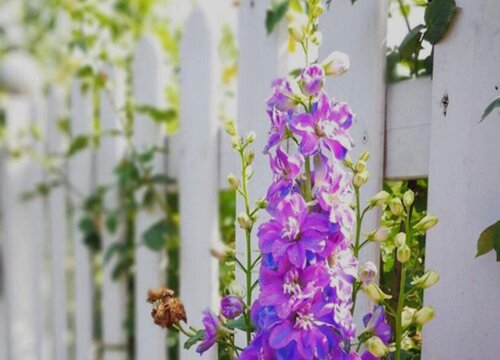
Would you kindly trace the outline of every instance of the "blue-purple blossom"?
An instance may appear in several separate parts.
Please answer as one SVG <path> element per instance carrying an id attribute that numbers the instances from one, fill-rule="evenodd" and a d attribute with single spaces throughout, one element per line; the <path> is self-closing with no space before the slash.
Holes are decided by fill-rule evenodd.
<path id="1" fill-rule="evenodd" d="M 220 323 L 218 319 L 213 313 L 206 309 L 203 313 L 202 323 L 203 323 L 205 333 L 202 341 L 201 341 L 196 349 L 197 352 L 201 354 L 210 349 L 217 341 L 217 332 L 220 326 Z"/>
<path id="2" fill-rule="evenodd" d="M 221 301 L 221 311 L 222 315 L 228 319 L 233 319 L 237 317 L 243 313 L 245 305 L 241 297 L 234 295 L 229 295 L 224 297 Z"/>
<path id="3" fill-rule="evenodd" d="M 384 307 L 380 305 L 374 307 L 373 313 L 369 313 L 363 317 L 363 322 L 365 326 L 365 331 L 369 331 L 374 335 L 378 337 L 386 344 L 390 343 L 391 337 L 391 328 L 387 321 L 384 309 Z"/>
<path id="4" fill-rule="evenodd" d="M 299 83 L 302 93 L 307 96 L 315 96 L 319 94 L 322 89 L 324 85 L 325 79 L 325 72 L 322 66 L 317 64 L 313 64 L 302 71 Z"/>
<path id="5" fill-rule="evenodd" d="M 294 95 L 292 91 L 291 85 L 289 81 L 285 78 L 279 78 L 274 80 L 272 84 L 273 93 L 267 101 L 268 108 L 275 108 L 281 111 L 288 111 L 293 110 L 297 103 L 293 99 Z"/>

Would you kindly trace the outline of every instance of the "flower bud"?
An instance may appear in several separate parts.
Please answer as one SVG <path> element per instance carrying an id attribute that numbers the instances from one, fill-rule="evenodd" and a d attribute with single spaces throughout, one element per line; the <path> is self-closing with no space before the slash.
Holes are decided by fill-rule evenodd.
<path id="1" fill-rule="evenodd" d="M 304 37 L 304 33 L 301 28 L 300 26 L 292 26 L 288 28 L 288 30 L 289 34 L 292 39 L 298 42 L 300 42 L 302 41 Z"/>
<path id="2" fill-rule="evenodd" d="M 320 31 L 316 31 L 311 37 L 311 39 L 312 43 L 318 46 L 321 45 L 322 41 L 322 33 Z"/>
<path id="3" fill-rule="evenodd" d="M 388 354 L 389 350 L 388 348 L 380 338 L 376 336 L 373 336 L 365 342 L 366 349 L 374 356 L 378 358 L 384 357 Z"/>
<path id="4" fill-rule="evenodd" d="M 233 294 L 242 298 L 244 297 L 246 293 L 245 288 L 241 283 L 234 281 L 229 285 L 229 290 L 231 294 Z"/>
<path id="5" fill-rule="evenodd" d="M 370 152 L 365 150 L 365 151 L 362 152 L 359 158 L 359 160 L 362 160 L 366 162 L 369 160 L 370 156 Z"/>
<path id="6" fill-rule="evenodd" d="M 262 198 L 261 198 L 256 201 L 256 207 L 260 209 L 264 209 L 267 208 L 268 205 L 268 201 L 266 199 Z"/>
<path id="7" fill-rule="evenodd" d="M 322 89 L 324 85 L 325 81 L 325 73 L 323 68 L 316 64 L 314 64 L 303 69 L 300 77 L 299 84 L 301 90 L 304 95 L 309 96 L 314 96 L 318 94 Z"/>
<path id="8" fill-rule="evenodd" d="M 415 226 L 416 230 L 425 232 L 426 231 L 437 225 L 438 221 L 437 217 L 433 215 L 425 215 Z"/>
<path id="9" fill-rule="evenodd" d="M 373 241 L 380 242 L 380 243 L 384 242 L 388 239 L 389 235 L 390 229 L 384 226 L 382 226 L 374 230 L 367 236 L 368 240 Z"/>
<path id="10" fill-rule="evenodd" d="M 373 262 L 369 261 L 365 263 L 364 263 L 362 267 L 360 268 L 359 273 L 359 277 L 360 281 L 364 284 L 367 284 L 371 282 L 377 275 L 377 268 L 376 266 Z"/>
<path id="11" fill-rule="evenodd" d="M 227 181 L 231 188 L 235 190 L 237 190 L 239 187 L 240 183 L 237 177 L 233 174 L 229 174 L 227 178 Z"/>
<path id="12" fill-rule="evenodd" d="M 247 165 L 251 165 L 252 164 L 255 157 L 255 152 L 252 150 L 251 150 L 245 153 L 245 161 Z"/>
<path id="13" fill-rule="evenodd" d="M 237 216 L 237 221 L 239 225 L 242 229 L 247 230 L 251 228 L 253 224 L 252 221 L 244 211 Z"/>
<path id="14" fill-rule="evenodd" d="M 231 144 L 233 149 L 238 150 L 241 146 L 241 139 L 237 136 L 233 136 L 231 139 Z"/>
<path id="15" fill-rule="evenodd" d="M 395 237 L 395 243 L 397 247 L 398 248 L 399 248 L 403 247 L 406 243 L 406 234 L 402 232 L 399 232 Z"/>
<path id="16" fill-rule="evenodd" d="M 324 6 L 320 3 L 318 3 L 314 8 L 312 12 L 313 17 L 317 18 L 321 16 L 324 12 Z"/>
<path id="17" fill-rule="evenodd" d="M 425 306 L 419 310 L 415 313 L 415 322 L 420 325 L 422 326 L 426 324 L 432 320 L 435 317 L 436 313 L 434 309 L 429 306 Z"/>
<path id="18" fill-rule="evenodd" d="M 236 124 L 234 120 L 228 120 L 227 122 L 226 120 L 225 126 L 226 132 L 231 136 L 236 136 L 237 134 L 237 129 Z"/>
<path id="19" fill-rule="evenodd" d="M 346 167 L 351 168 L 352 168 L 354 164 L 351 158 L 348 155 L 344 158 L 343 162 Z"/>
<path id="20" fill-rule="evenodd" d="M 416 309 L 411 308 L 407 307 L 404 307 L 401 316 L 401 322 L 403 329 L 406 328 L 412 324 L 416 310 Z"/>
<path id="21" fill-rule="evenodd" d="M 393 215 L 400 217 L 401 216 L 404 214 L 404 208 L 400 198 L 396 198 L 398 197 L 391 199 L 391 201 L 389 203 L 389 207 Z"/>
<path id="22" fill-rule="evenodd" d="M 409 191 L 406 191 L 403 197 L 403 201 L 404 205 L 408 208 L 413 204 L 415 197 L 415 195 L 413 191 L 411 190 L 407 190 Z"/>
<path id="23" fill-rule="evenodd" d="M 342 52 L 334 51 L 321 63 L 325 71 L 326 76 L 338 76 L 342 75 L 349 70 L 350 65 L 348 56 Z"/>
<path id="24" fill-rule="evenodd" d="M 411 251 L 409 247 L 410 246 L 405 245 L 397 249 L 397 258 L 399 262 L 404 263 L 408 261 L 410 259 L 411 255 Z"/>
<path id="25" fill-rule="evenodd" d="M 384 205 L 387 201 L 389 199 L 390 195 L 388 192 L 384 191 L 381 191 L 378 193 L 369 200 L 369 204 L 372 206 L 380 206 Z"/>
<path id="26" fill-rule="evenodd" d="M 371 300 L 376 303 L 378 303 L 384 300 L 393 298 L 389 295 L 384 293 L 376 283 L 372 282 L 367 285 L 363 287 L 363 289 L 367 297 Z"/>
<path id="27" fill-rule="evenodd" d="M 364 185 L 368 180 L 369 176 L 370 175 L 368 171 L 363 171 L 363 172 L 355 174 L 353 181 L 354 185 L 359 188 L 360 187 Z"/>
<path id="28" fill-rule="evenodd" d="M 366 169 L 367 165 L 366 161 L 362 160 L 358 160 L 355 165 L 355 170 L 358 172 L 362 172 Z"/>
<path id="29" fill-rule="evenodd" d="M 256 133 L 253 131 L 252 131 L 248 133 L 245 141 L 246 141 L 247 144 L 253 143 L 256 139 Z"/>
<path id="30" fill-rule="evenodd" d="M 224 297 L 221 301 L 221 311 L 222 315 L 228 319 L 233 319 L 237 317 L 243 313 L 245 305 L 241 297 L 234 295 L 229 295 Z"/>
<path id="31" fill-rule="evenodd" d="M 415 286 L 422 289 L 426 289 L 436 284 L 440 279 L 439 275 L 436 272 L 432 271 L 428 271 L 419 277 L 415 277 L 411 283 L 412 286 Z"/>

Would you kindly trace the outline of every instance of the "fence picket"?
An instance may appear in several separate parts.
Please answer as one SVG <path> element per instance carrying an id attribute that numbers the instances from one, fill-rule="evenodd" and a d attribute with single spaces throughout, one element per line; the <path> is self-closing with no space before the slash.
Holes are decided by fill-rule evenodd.
<path id="1" fill-rule="evenodd" d="M 181 297 L 185 305 L 191 323 L 196 326 L 201 325 L 201 314 L 204 309 L 214 307 L 218 294 L 218 263 L 210 256 L 210 250 L 219 239 L 218 212 L 218 127 L 216 114 L 215 97 L 216 88 L 213 70 L 214 58 L 213 39 L 204 14 L 201 10 L 196 10 L 190 16 L 186 24 L 185 31 L 181 46 L 181 137 L 182 159 L 180 167 L 179 187 L 180 192 L 181 238 Z M 195 359 L 200 356 L 192 351 L 182 352 L 181 359 Z M 215 358 L 215 352 L 211 351 L 207 358 Z"/>
<path id="2" fill-rule="evenodd" d="M 151 306 L 146 303 L 148 289 L 157 287 L 163 283 L 165 277 L 161 265 L 161 255 L 148 249 L 142 244 L 142 233 L 155 223 L 163 218 L 161 211 L 156 210 L 149 212 L 142 211 L 137 215 L 135 227 L 137 244 L 136 255 L 135 299 L 136 355 L 136 360 L 165 359 L 166 355 L 165 331 L 154 324 L 150 316 Z M 154 39 L 147 37 L 142 39 L 137 48 L 135 55 L 133 68 L 134 78 L 134 89 L 137 105 L 144 105 L 161 106 L 164 80 L 161 51 L 158 44 Z M 154 145 L 163 146 L 165 142 L 160 126 L 144 115 L 138 115 L 135 119 L 135 143 L 139 151 Z M 165 162 L 163 157 L 156 156 L 154 166 L 156 171 L 165 172 Z"/>
<path id="3" fill-rule="evenodd" d="M 72 242 L 74 258 L 74 276 L 73 303 L 75 326 L 75 342 L 76 360 L 89 360 L 94 358 L 94 350 L 92 341 L 93 319 L 92 303 L 93 293 L 91 255 L 88 249 L 82 240 L 83 236 L 79 228 L 79 222 L 83 211 L 79 207 L 82 202 L 82 196 L 87 196 L 91 193 L 94 178 L 93 159 L 93 152 L 86 150 L 73 156 L 69 164 L 69 180 L 79 193 L 72 192 L 74 208 L 72 215 Z M 71 102 L 71 115 L 73 136 L 86 135 L 91 134 L 92 114 L 92 106 L 89 94 L 82 93 L 79 81 L 75 80 L 72 85 Z"/>

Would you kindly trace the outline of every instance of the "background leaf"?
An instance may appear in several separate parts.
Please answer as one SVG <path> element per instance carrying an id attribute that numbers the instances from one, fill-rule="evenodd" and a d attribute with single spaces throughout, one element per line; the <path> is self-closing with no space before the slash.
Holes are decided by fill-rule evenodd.
<path id="1" fill-rule="evenodd" d="M 89 142 L 89 137 L 86 135 L 79 135 L 72 140 L 68 150 L 67 152 L 67 156 L 72 156 L 77 153 L 83 150 L 88 146 Z"/>
<path id="2" fill-rule="evenodd" d="M 154 251 L 158 251 L 162 249 L 165 245 L 166 237 L 170 231 L 168 223 L 164 220 L 160 220 L 154 224 L 147 230 L 143 234 L 143 242 L 145 246 Z"/>
<path id="3" fill-rule="evenodd" d="M 272 32 L 276 26 L 284 16 L 289 8 L 290 0 L 284 0 L 274 4 L 267 10 L 265 23 L 268 35 L 272 33 Z"/>
<path id="4" fill-rule="evenodd" d="M 204 330 L 199 330 L 194 336 L 187 340 L 184 344 L 184 349 L 188 350 L 189 349 L 195 344 L 199 341 L 204 338 L 205 332 Z"/>
<path id="5" fill-rule="evenodd" d="M 499 97 L 495 99 L 494 99 L 485 109 L 480 122 L 481 122 L 487 118 L 491 113 L 494 110 L 499 107 L 500 107 L 500 97 Z"/>
<path id="6" fill-rule="evenodd" d="M 493 250 L 495 250 L 497 254 L 497 261 L 500 261 L 500 220 L 495 223 L 484 230 L 481 234 L 477 243 L 477 252 L 476 257 L 478 257 L 488 253 Z"/>
<path id="7" fill-rule="evenodd" d="M 456 6 L 455 0 L 433 0 L 428 6 L 425 12 L 425 22 L 427 26 L 427 30 L 423 37 L 433 45 L 437 44 L 442 39 L 450 24 L 457 7 Z"/>

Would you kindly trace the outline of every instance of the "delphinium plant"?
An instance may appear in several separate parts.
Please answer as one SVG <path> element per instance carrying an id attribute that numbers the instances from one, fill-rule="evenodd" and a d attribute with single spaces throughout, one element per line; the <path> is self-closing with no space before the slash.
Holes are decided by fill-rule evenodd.
<path id="1" fill-rule="evenodd" d="M 244 137 L 239 135 L 235 123 L 229 122 L 226 127 L 241 161 L 241 175 L 229 175 L 229 183 L 243 199 L 244 210 L 237 218 L 238 226 L 245 231 L 246 252 L 242 254 L 228 254 L 226 260 L 235 262 L 244 275 L 244 291 L 236 291 L 222 299 L 218 315 L 208 310 L 203 315 L 203 330 L 184 326 L 181 322 L 187 320 L 184 308 L 179 312 L 179 300 L 165 289 L 153 292 L 169 294 L 163 298 L 151 297 L 155 322 L 160 325 L 173 327 L 188 337 L 185 349 L 197 344 L 196 351 L 202 354 L 216 344 L 229 351 L 219 352 L 219 358 L 258 359 L 407 359 L 418 355 L 420 330 L 435 315 L 432 308 L 423 306 L 423 290 L 437 282 L 438 276 L 433 272 L 424 272 L 420 236 L 437 223 L 437 219 L 430 215 L 413 216 L 414 193 L 410 190 L 402 194 L 383 191 L 371 198 L 365 208 L 361 203 L 361 189 L 370 177 L 367 168 L 369 153 L 363 152 L 355 163 L 347 156 L 354 144 L 349 131 L 355 119 L 349 104 L 329 97 L 324 88 L 327 77 L 340 76 L 348 70 L 349 62 L 345 54 L 335 52 L 322 61 L 310 61 L 310 49 L 320 42 L 318 19 L 325 10 L 321 0 L 296 2 L 289 20 L 289 35 L 302 46 L 306 63 L 297 76 L 276 79 L 272 84 L 272 93 L 266 103 L 271 126 L 264 152 L 269 157 L 273 178 L 265 197 L 252 205 L 249 200 L 248 183 L 253 176 L 252 163 L 255 153 L 249 148 L 256 136 L 253 132 Z M 372 262 L 358 265 L 358 257 L 369 242 L 382 243 L 383 262 L 399 263 L 399 287 L 386 294 L 377 283 L 377 266 Z M 362 234 L 363 220 L 367 213 L 380 206 L 384 209 L 381 226 L 368 234 Z M 354 322 L 357 298 L 364 293 L 372 303 L 371 312 L 362 315 L 363 326 L 357 329 Z M 256 229 L 259 255 L 255 256 L 251 246 L 257 214 L 265 208 L 270 218 Z M 235 335 L 240 330 L 247 336 L 244 345 L 235 342 Z M 258 268 L 258 279 L 254 279 L 253 274 Z"/>

